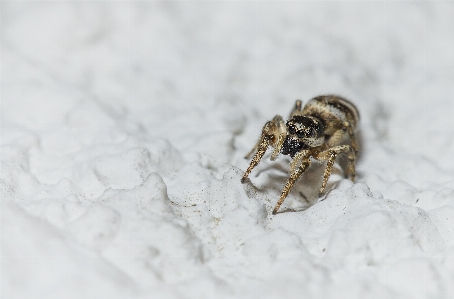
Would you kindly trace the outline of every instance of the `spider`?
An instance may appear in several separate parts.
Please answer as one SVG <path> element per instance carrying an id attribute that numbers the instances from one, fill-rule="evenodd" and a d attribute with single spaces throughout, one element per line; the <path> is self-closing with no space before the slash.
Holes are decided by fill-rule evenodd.
<path id="1" fill-rule="evenodd" d="M 337 95 L 322 95 L 312 98 L 302 109 L 302 101 L 297 99 L 294 108 L 290 113 L 289 120 L 285 123 L 282 117 L 278 114 L 264 125 L 260 138 L 254 147 L 245 157 L 247 159 L 255 152 L 250 164 L 240 182 L 245 183 L 253 168 L 257 166 L 269 146 L 274 148 L 270 158 L 273 162 L 280 153 L 288 155 L 293 159 L 289 166 L 290 176 L 273 211 L 275 215 L 296 181 L 306 170 L 311 162 L 311 157 L 316 160 L 327 162 L 319 192 L 319 198 L 323 193 L 325 188 L 336 158 L 339 154 L 348 153 L 348 173 L 353 182 L 355 178 L 355 164 L 358 148 L 355 133 L 359 119 L 358 109 L 349 101 Z M 342 144 L 348 134 L 349 144 Z"/>

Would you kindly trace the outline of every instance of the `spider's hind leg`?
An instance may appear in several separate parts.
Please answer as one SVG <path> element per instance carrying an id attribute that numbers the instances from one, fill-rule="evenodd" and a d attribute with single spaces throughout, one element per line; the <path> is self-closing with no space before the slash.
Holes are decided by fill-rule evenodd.
<path id="1" fill-rule="evenodd" d="M 359 147 L 358 143 L 356 139 L 356 136 L 352 127 L 349 123 L 346 123 L 347 132 L 348 132 L 350 140 L 351 146 L 348 156 L 349 163 L 348 170 L 348 174 L 350 175 L 351 181 L 355 181 L 356 173 L 355 167 L 357 154 L 358 154 Z"/>
<path id="2" fill-rule="evenodd" d="M 255 155 L 254 155 L 248 168 L 245 172 L 241 181 L 243 184 L 252 170 L 252 169 L 257 166 L 260 161 L 265 153 L 269 145 L 276 147 L 272 155 L 272 161 L 276 158 L 280 150 L 285 139 L 286 133 L 286 128 L 285 123 L 282 117 L 277 114 L 272 120 L 267 122 L 264 126 L 259 140 L 254 147 L 246 156 L 246 158 L 250 156 L 254 151 L 256 151 Z"/>
<path id="3" fill-rule="evenodd" d="M 350 158 L 351 153 L 354 153 L 351 146 L 347 145 L 340 145 L 328 149 L 319 153 L 315 157 L 315 159 L 323 161 L 327 161 L 327 166 L 326 166 L 321 187 L 319 191 L 319 197 L 323 194 L 324 189 L 326 188 L 327 182 L 331 174 L 334 163 L 336 158 L 339 154 L 349 152 L 349 171 L 355 172 L 354 167 L 354 161 L 351 161 Z"/>
<path id="4" fill-rule="evenodd" d="M 293 118 L 293 116 L 297 115 L 301 115 L 302 111 L 302 101 L 300 100 L 296 100 L 295 103 L 295 105 L 293 109 L 290 114 L 289 119 Z"/>
<path id="5" fill-rule="evenodd" d="M 327 143 L 328 150 L 338 147 L 344 137 L 345 133 L 348 133 L 350 144 L 348 151 L 348 168 L 346 174 L 348 178 L 348 174 L 353 182 L 355 180 L 356 172 L 355 168 L 357 152 L 358 152 L 358 145 L 354 131 L 351 125 L 347 122 L 345 122 L 344 127 L 334 132 L 330 138 Z"/>

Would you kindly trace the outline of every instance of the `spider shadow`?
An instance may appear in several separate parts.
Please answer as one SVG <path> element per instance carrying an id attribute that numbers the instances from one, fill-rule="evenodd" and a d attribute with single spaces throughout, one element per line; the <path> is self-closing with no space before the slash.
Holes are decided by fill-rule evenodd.
<path id="1" fill-rule="evenodd" d="M 318 193 L 321 185 L 326 164 L 314 161 L 311 165 L 301 176 L 295 183 L 281 207 L 279 213 L 301 211 L 305 211 L 320 200 L 323 200 L 324 196 L 319 197 Z M 254 177 L 260 179 L 258 183 L 256 179 L 252 179 L 257 190 L 266 194 L 270 194 L 269 206 L 273 209 L 279 198 L 282 190 L 289 177 L 288 170 L 289 158 L 281 161 L 273 163 L 267 163 L 266 166 L 260 168 Z M 335 164 L 325 190 L 324 195 L 334 188 L 344 177 L 342 168 L 337 164 Z"/>

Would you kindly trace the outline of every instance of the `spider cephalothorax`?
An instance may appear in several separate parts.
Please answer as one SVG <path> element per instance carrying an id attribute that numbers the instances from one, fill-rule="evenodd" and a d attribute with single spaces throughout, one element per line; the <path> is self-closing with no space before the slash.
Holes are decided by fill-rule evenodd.
<path id="1" fill-rule="evenodd" d="M 289 155 L 293 158 L 296 154 L 298 152 L 305 149 L 322 145 L 324 142 L 324 124 L 322 120 L 318 118 L 311 116 L 307 116 L 295 115 L 291 119 L 287 121 L 286 125 L 287 131 L 287 135 L 282 146 L 281 153 L 285 155 Z"/>
<path id="2" fill-rule="evenodd" d="M 359 114 L 355 106 L 347 100 L 341 97 L 332 95 L 313 97 L 302 110 L 302 102 L 297 100 L 286 124 L 279 114 L 264 125 L 260 139 L 256 145 L 246 157 L 256 152 L 242 179 L 243 184 L 252 170 L 260 161 L 269 146 L 275 147 L 270 159 L 275 160 L 280 152 L 293 158 L 290 164 L 290 177 L 282 192 L 281 196 L 272 213 L 276 213 L 288 194 L 294 183 L 304 172 L 310 164 L 311 157 L 318 160 L 327 161 L 327 165 L 319 195 L 323 193 L 332 170 L 334 162 L 338 154 L 348 153 L 349 164 L 348 171 L 353 182 L 355 175 L 355 164 L 358 147 L 355 135 L 356 126 L 359 119 Z M 350 144 L 340 145 L 345 135 L 348 135 Z"/>

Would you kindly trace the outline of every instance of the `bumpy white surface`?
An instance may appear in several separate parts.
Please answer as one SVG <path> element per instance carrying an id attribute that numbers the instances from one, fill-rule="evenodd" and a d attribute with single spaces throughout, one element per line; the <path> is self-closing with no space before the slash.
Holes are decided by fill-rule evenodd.
<path id="1" fill-rule="evenodd" d="M 430 298 L 454 298 L 454 63 L 454 2 L 183 2 L 167 1 L 145 2 L 1 2 L 1 19 L 1 294 L 2 298 Z M 250 183 L 240 185 L 240 179 L 249 162 L 242 157 L 254 144 L 265 121 L 277 114 L 287 116 L 296 98 L 306 99 L 324 93 L 338 93 L 356 102 L 361 114 L 361 153 L 356 184 L 344 179 L 338 165 L 330 180 L 328 195 L 321 202 L 314 196 L 321 181 L 322 166 L 314 164 L 296 185 L 282 208 L 288 211 L 271 217 L 270 213 L 287 178 L 288 157 L 271 163 L 267 158 L 252 174 Z"/>

